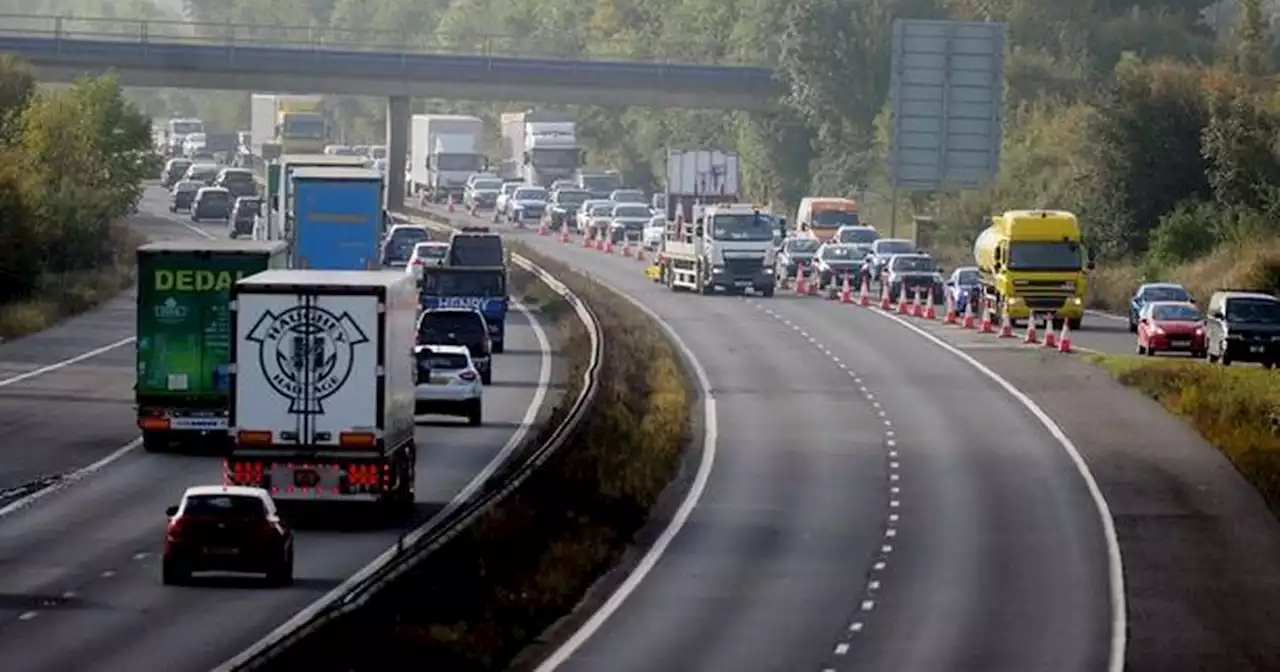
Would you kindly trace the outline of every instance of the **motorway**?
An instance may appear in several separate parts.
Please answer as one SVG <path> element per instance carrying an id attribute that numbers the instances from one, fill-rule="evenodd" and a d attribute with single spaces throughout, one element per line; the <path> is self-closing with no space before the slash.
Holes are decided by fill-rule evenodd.
<path id="1" fill-rule="evenodd" d="M 643 278 L 641 263 L 526 234 L 528 244 L 636 298 L 669 324 L 704 368 L 715 400 L 714 463 L 704 487 L 694 481 L 692 515 L 674 517 L 674 536 L 662 554 L 641 559 L 637 572 L 539 670 L 591 671 L 872 670 L 903 672 L 966 669 L 1024 671 L 1106 670 L 1112 650 L 1116 559 L 1097 501 L 1063 444 L 1027 407 L 954 354 L 882 315 L 788 294 L 761 300 L 673 293 Z"/>
<path id="2" fill-rule="evenodd" d="M 348 525 L 341 529 L 321 529 L 309 524 L 297 533 L 296 585 L 286 589 L 261 588 L 256 581 L 216 580 L 189 587 L 165 587 L 158 582 L 165 507 L 174 503 L 187 485 L 221 482 L 221 458 L 148 454 L 138 450 L 131 406 L 133 306 L 126 296 L 96 311 L 40 334 L 0 345 L 0 428 L 9 438 L 4 444 L 0 486 L 13 487 L 39 474 L 64 473 L 103 460 L 76 481 L 33 500 L 0 508 L 0 658 L 6 671 L 208 670 L 244 649 L 395 544 L 399 531 Z M 515 314 L 508 327 L 508 352 L 495 358 L 495 382 L 486 392 L 486 425 L 475 429 L 453 420 L 420 424 L 416 523 L 422 523 L 486 474 L 554 405 L 558 377 L 546 331 L 528 314 Z M 226 230 L 218 226 L 195 226 L 166 213 L 163 190 L 148 188 L 138 221 L 155 237 L 222 236 Z M 48 365 L 115 343 L 116 347 L 65 366 L 14 380 Z"/>

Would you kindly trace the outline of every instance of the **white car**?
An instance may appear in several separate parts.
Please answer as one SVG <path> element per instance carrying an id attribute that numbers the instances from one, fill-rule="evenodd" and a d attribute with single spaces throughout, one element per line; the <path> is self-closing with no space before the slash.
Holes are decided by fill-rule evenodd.
<path id="1" fill-rule="evenodd" d="M 644 229 L 648 226 L 653 214 L 650 208 L 646 204 L 626 203 L 619 203 L 614 206 L 609 217 L 609 230 L 610 240 L 616 244 L 626 241 L 637 245 L 642 241 Z"/>
<path id="2" fill-rule="evenodd" d="M 634 189 L 617 189 L 610 193 L 610 199 L 616 203 L 621 204 L 638 204 L 649 205 L 649 200 L 646 196 L 643 191 Z"/>
<path id="3" fill-rule="evenodd" d="M 598 206 L 607 206 L 612 207 L 614 203 L 606 199 L 588 199 L 583 202 L 579 208 L 575 218 L 575 225 L 579 233 L 585 233 L 590 223 L 591 212 Z"/>
<path id="4" fill-rule="evenodd" d="M 479 373 L 473 362 L 466 346 L 456 345 L 424 345 L 415 347 L 415 359 L 417 363 L 415 395 L 415 415 L 435 414 L 466 417 L 470 426 L 478 426 L 482 424 L 483 387 Z"/>
<path id="5" fill-rule="evenodd" d="M 597 240 L 601 239 L 605 232 L 609 229 L 611 216 L 615 206 L 612 201 L 604 201 L 592 206 L 588 209 L 584 207 L 581 212 L 586 214 L 585 223 L 582 228 L 582 232 L 595 236 Z"/>
<path id="6" fill-rule="evenodd" d="M 643 234 L 643 244 L 645 248 L 651 251 L 656 251 L 661 248 L 665 235 L 667 223 L 666 219 L 664 215 L 654 215 L 646 225 Z"/>
<path id="7" fill-rule="evenodd" d="M 443 265 L 449 249 L 449 243 L 445 241 L 429 241 L 415 244 L 405 268 L 407 273 L 412 274 L 417 282 L 421 282 L 423 278 L 423 270 L 425 266 L 436 266 Z"/>

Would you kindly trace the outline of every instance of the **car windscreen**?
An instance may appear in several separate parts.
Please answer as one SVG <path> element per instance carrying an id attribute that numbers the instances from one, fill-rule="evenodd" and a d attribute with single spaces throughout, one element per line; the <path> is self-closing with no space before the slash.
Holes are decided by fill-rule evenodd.
<path id="1" fill-rule="evenodd" d="M 1226 300 L 1226 316 L 1229 321 L 1234 322 L 1257 324 L 1280 325 L 1280 301 L 1257 298 L 1236 298 Z"/>
<path id="2" fill-rule="evenodd" d="M 390 238 L 393 243 L 398 247 L 408 249 L 419 242 L 430 240 L 428 232 L 421 228 L 413 227 L 399 227 L 392 230 Z"/>
<path id="3" fill-rule="evenodd" d="M 444 353 L 432 352 L 421 361 L 432 370 L 460 370 L 468 367 L 468 359 L 466 355 L 458 353 Z"/>
<path id="4" fill-rule="evenodd" d="M 1195 322 L 1203 319 L 1200 310 L 1194 306 L 1188 305 L 1156 305 L 1151 310 L 1152 319 L 1164 321 L 1178 321 Z"/>
<path id="5" fill-rule="evenodd" d="M 177 184 L 175 189 L 179 192 L 185 192 L 194 193 L 204 186 L 202 183 L 191 181 L 185 181 Z"/>
<path id="6" fill-rule="evenodd" d="M 207 191 L 199 196 L 201 204 L 223 204 L 230 203 L 231 199 L 230 194 L 224 191 Z"/>
<path id="7" fill-rule="evenodd" d="M 1176 301 L 1189 301 L 1191 298 L 1189 293 L 1184 289 L 1180 287 L 1162 286 L 1145 288 L 1142 292 L 1140 298 L 1143 302 Z"/>
<path id="8" fill-rule="evenodd" d="M 229 184 L 250 184 L 254 183 L 254 178 L 253 174 L 247 171 L 228 171 L 222 174 L 222 182 Z"/>
<path id="9" fill-rule="evenodd" d="M 458 266 L 502 266 L 505 262 L 505 255 L 500 237 L 496 235 L 463 235 L 455 236 L 451 239 L 448 257 L 451 264 Z"/>
<path id="10" fill-rule="evenodd" d="M 261 206 L 261 202 L 256 200 L 241 200 L 237 202 L 240 215 L 256 215 L 260 214 Z"/>
<path id="11" fill-rule="evenodd" d="M 860 228 L 848 228 L 840 231 L 840 235 L 839 242 L 859 244 L 873 243 L 878 238 L 878 234 L 874 229 Z"/>
<path id="12" fill-rule="evenodd" d="M 496 269 L 475 271 L 441 267 L 425 271 L 423 281 L 423 291 L 429 295 L 448 296 L 467 296 L 500 297 L 505 296 L 506 292 L 504 272 Z"/>
<path id="13" fill-rule="evenodd" d="M 956 283 L 960 286 L 973 286 L 979 284 L 979 272 L 976 270 L 965 270 L 958 273 L 956 277 Z"/>
<path id="14" fill-rule="evenodd" d="M 172 160 L 166 172 L 179 174 L 184 173 L 192 165 L 192 161 L 184 161 Z"/>
<path id="15" fill-rule="evenodd" d="M 606 217 L 610 216 L 613 210 L 613 206 L 609 205 L 597 205 L 590 208 L 590 215 L 594 217 Z"/>
<path id="16" fill-rule="evenodd" d="M 836 229 L 842 226 L 857 226 L 860 222 L 857 212 L 829 210 L 825 211 L 814 212 L 811 217 L 811 227 L 818 229 Z"/>
<path id="17" fill-rule="evenodd" d="M 613 175 L 583 175 L 580 179 L 581 185 L 585 189 L 597 192 L 616 189 L 621 180 L 620 177 Z"/>
<path id="18" fill-rule="evenodd" d="M 474 182 L 472 188 L 476 191 L 497 191 L 502 188 L 502 184 L 501 180 L 491 179 L 479 179 Z"/>
<path id="19" fill-rule="evenodd" d="M 433 244 L 420 244 L 415 245 L 413 254 L 420 258 L 435 259 L 439 259 L 444 257 L 448 249 L 447 245 Z"/>
<path id="20" fill-rule="evenodd" d="M 711 239 L 721 241 L 772 241 L 774 234 L 771 220 L 765 216 L 754 214 L 729 214 L 716 214 L 711 221 Z"/>
<path id="21" fill-rule="evenodd" d="M 502 194 L 509 195 L 518 189 L 523 183 L 506 183 L 502 185 L 501 192 Z"/>
<path id="22" fill-rule="evenodd" d="M 858 254 L 857 250 L 851 246 L 842 246 L 827 246 L 823 249 L 822 256 L 823 260 L 836 261 L 849 261 L 860 260 L 862 255 Z"/>
<path id="23" fill-rule="evenodd" d="M 652 214 L 649 208 L 644 206 L 620 206 L 613 208 L 612 217 L 637 218 L 650 218 Z"/>
<path id="24" fill-rule="evenodd" d="M 248 519 L 265 517 L 265 509 L 262 501 L 256 497 L 241 495 L 215 494 L 217 495 L 199 495 L 188 497 L 182 513 L 183 516 L 222 519 Z"/>
<path id="25" fill-rule="evenodd" d="M 908 241 L 884 240 L 876 241 L 873 248 L 877 254 L 884 255 L 903 254 L 910 253 L 915 251 L 915 246 Z"/>
<path id="26" fill-rule="evenodd" d="M 935 261 L 927 257 L 919 257 L 904 256 L 900 257 L 895 257 L 892 262 L 891 267 L 894 271 L 901 272 L 910 272 L 914 273 L 925 272 L 935 272 L 937 268 Z"/>
<path id="27" fill-rule="evenodd" d="M 554 198 L 556 203 L 562 205 L 581 206 L 589 197 L 589 193 L 584 191 L 570 190 L 559 190 Z"/>
<path id="28" fill-rule="evenodd" d="M 817 239 L 804 238 L 791 240 L 787 243 L 785 249 L 788 253 L 803 254 L 814 254 L 821 244 Z"/>
<path id="29" fill-rule="evenodd" d="M 426 312 L 419 321 L 418 340 L 419 344 L 425 344 L 445 342 L 451 333 L 456 338 L 478 338 L 486 335 L 482 319 L 477 313 L 454 312 L 440 313 Z"/>
<path id="30" fill-rule="evenodd" d="M 511 197 L 516 200 L 526 200 L 545 201 L 548 195 L 546 190 L 539 188 L 535 189 L 527 188 L 522 189 L 517 189 Z"/>
<path id="31" fill-rule="evenodd" d="M 637 191 L 615 191 L 611 196 L 615 202 L 626 203 L 642 203 L 646 200 L 643 192 Z"/>

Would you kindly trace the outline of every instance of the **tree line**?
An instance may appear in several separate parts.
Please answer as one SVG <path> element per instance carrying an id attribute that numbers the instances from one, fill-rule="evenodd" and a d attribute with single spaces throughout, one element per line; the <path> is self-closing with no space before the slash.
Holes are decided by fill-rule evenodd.
<path id="1" fill-rule="evenodd" d="M 0 55 L 0 305 L 34 296 L 45 277 L 82 273 L 122 265 L 133 255 L 120 220 L 133 211 L 142 193 L 142 180 L 155 174 L 158 168 L 150 150 L 150 123 L 123 94 L 112 77 L 82 80 L 60 91 L 40 90 L 31 72 L 13 58 Z"/>
<path id="2" fill-rule="evenodd" d="M 378 42 L 389 47 L 762 65 L 776 68 L 791 91 L 777 111 L 769 113 L 576 107 L 592 161 L 616 167 L 639 186 L 656 188 L 666 147 L 719 147 L 740 152 L 750 197 L 790 208 L 809 193 L 861 197 L 874 220 L 888 216 L 887 141 L 891 23 L 896 18 L 991 20 L 1007 25 L 1005 140 L 1001 173 L 989 188 L 961 193 L 902 194 L 901 211 L 934 215 L 946 238 L 960 246 L 970 241 L 986 215 L 1012 207 L 1061 207 L 1080 214 L 1092 252 L 1106 264 L 1132 263 L 1149 276 L 1223 247 L 1276 238 L 1277 152 L 1269 141 L 1280 105 L 1269 92 L 1274 85 L 1277 46 L 1260 0 L 1079 0 L 750 0 L 602 0 L 594 4 L 561 0 L 281 0 L 190 0 L 191 12 L 198 21 L 255 25 L 265 37 L 278 25 L 305 25 L 332 41 Z M 346 98 L 332 100 L 332 111 L 351 142 L 380 142 L 383 130 L 383 100 Z M 201 108 L 236 125 L 247 123 L 247 97 L 222 94 L 176 100 L 184 109 Z M 423 109 L 474 113 L 489 119 L 528 104 L 425 101 Z"/>

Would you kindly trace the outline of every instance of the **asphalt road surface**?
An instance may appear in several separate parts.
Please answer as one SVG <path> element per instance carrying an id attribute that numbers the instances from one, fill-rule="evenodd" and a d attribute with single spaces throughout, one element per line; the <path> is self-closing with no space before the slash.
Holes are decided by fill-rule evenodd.
<path id="1" fill-rule="evenodd" d="M 1061 446 L 1023 406 L 960 359 L 884 317 L 817 299 L 786 296 L 755 300 L 674 293 L 643 278 L 641 263 L 526 233 L 527 242 L 641 300 L 670 323 L 705 367 L 716 399 L 718 434 L 714 468 L 696 509 L 644 579 L 557 669 L 568 671 L 872 670 L 933 672 L 943 669 L 1076 671 L 1105 669 L 1110 651 L 1109 561 L 1101 517 L 1078 471 Z"/>
<path id="2" fill-rule="evenodd" d="M 70 671 L 207 670 L 244 649 L 333 588 L 395 542 L 398 531 L 352 525 L 336 530 L 313 524 L 297 532 L 296 585 L 286 589 L 266 588 L 250 580 L 215 580 L 190 587 L 165 587 L 158 582 L 165 507 L 174 503 L 187 485 L 221 482 L 220 458 L 146 453 L 124 449 L 114 460 L 77 482 L 0 517 L 0 667 L 11 672 L 26 670 Z M 4 431 L 4 478 L 16 483 L 36 473 L 76 469 L 136 441 L 131 404 L 132 344 L 125 342 L 96 356 L 8 384 L 3 380 L 132 336 L 132 306 L 127 297 L 55 329 L 0 346 L 0 360 L 6 367 L 0 382 L 0 431 Z M 421 425 L 417 434 L 419 449 L 416 522 L 425 521 L 467 486 L 515 437 L 524 435 L 538 413 L 555 403 L 551 358 L 528 317 L 517 312 L 508 328 L 508 352 L 495 358 L 495 383 L 486 390 L 486 425 L 475 429 L 451 420 Z M 141 212 L 148 230 L 174 236 L 199 235 L 163 210 L 163 191 L 150 189 Z M 222 235 L 221 226 L 198 227 L 210 235 Z"/>

